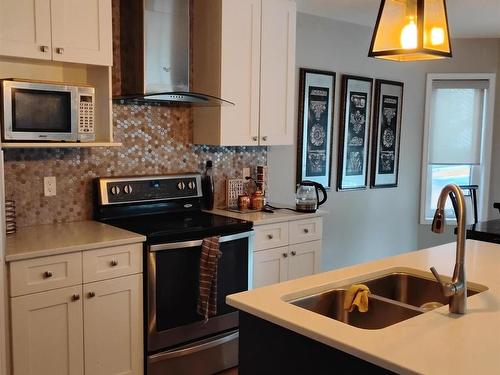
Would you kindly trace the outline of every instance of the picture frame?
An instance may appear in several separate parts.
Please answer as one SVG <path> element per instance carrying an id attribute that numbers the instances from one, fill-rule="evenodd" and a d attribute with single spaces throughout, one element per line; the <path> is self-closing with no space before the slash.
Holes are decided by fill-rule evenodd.
<path id="1" fill-rule="evenodd" d="M 299 93 L 297 160 L 296 180 L 297 184 L 304 180 L 310 180 L 321 184 L 328 190 L 331 186 L 332 155 L 333 143 L 333 128 L 335 97 L 336 72 L 302 68 L 300 70 Z"/>
<path id="2" fill-rule="evenodd" d="M 401 130 L 403 105 L 404 83 L 393 81 L 377 79 L 375 82 L 375 97 L 372 145 L 370 188 L 393 188 L 398 186 Z"/>
<path id="3" fill-rule="evenodd" d="M 372 104 L 372 97 L 373 79 L 351 75 L 343 75 L 342 80 L 341 108 L 340 112 L 339 149 L 337 177 L 337 191 L 363 190 L 367 188 L 369 171 L 368 168 L 369 163 L 370 131 Z"/>

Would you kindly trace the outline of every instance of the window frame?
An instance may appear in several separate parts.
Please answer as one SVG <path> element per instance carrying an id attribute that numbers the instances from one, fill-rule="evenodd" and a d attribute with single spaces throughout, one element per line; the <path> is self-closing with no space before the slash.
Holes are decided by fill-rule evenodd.
<path id="1" fill-rule="evenodd" d="M 424 127 L 422 155 L 421 176 L 420 220 L 420 224 L 432 224 L 432 219 L 426 219 L 427 202 L 430 202 L 431 188 L 429 188 L 429 165 L 428 161 L 429 145 L 430 121 L 433 89 L 433 82 L 437 80 L 484 80 L 488 81 L 488 85 L 487 92 L 484 104 L 484 118 L 483 133 L 481 143 L 481 160 L 480 165 L 472 169 L 471 175 L 474 176 L 480 171 L 478 176 L 480 189 L 478 192 L 478 221 L 487 221 L 489 200 L 491 169 L 491 163 L 493 143 L 493 134 L 495 103 L 496 77 L 496 73 L 471 73 L 443 74 L 427 73 L 424 121 Z M 447 222 L 454 225 L 457 221 L 453 218 L 448 218 Z"/>

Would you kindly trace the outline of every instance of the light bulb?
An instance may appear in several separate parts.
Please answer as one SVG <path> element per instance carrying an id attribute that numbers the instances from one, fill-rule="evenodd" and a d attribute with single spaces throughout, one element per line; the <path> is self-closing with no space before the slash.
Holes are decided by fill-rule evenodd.
<path id="1" fill-rule="evenodd" d="M 445 39 L 445 33 L 443 28 L 439 27 L 435 27 L 431 29 L 431 44 L 435 46 L 436 45 L 441 45 L 444 43 Z"/>
<path id="2" fill-rule="evenodd" d="M 403 28 L 401 32 L 400 42 L 403 49 L 416 49 L 418 45 L 417 42 L 417 36 L 418 32 L 417 27 L 413 19 L 414 18 L 411 18 L 409 23 L 405 26 Z"/>

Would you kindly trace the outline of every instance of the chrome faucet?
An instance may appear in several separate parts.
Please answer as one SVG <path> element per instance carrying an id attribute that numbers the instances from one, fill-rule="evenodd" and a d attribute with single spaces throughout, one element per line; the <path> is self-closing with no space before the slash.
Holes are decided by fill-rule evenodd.
<path id="1" fill-rule="evenodd" d="M 444 283 L 435 268 L 431 267 L 432 273 L 440 284 L 444 295 L 449 298 L 449 312 L 457 314 L 465 314 L 467 309 L 466 305 L 467 299 L 467 285 L 465 271 L 465 252 L 466 214 L 465 199 L 460 187 L 454 184 L 449 184 L 444 187 L 441 192 L 439 197 L 437 206 L 432 225 L 432 231 L 436 233 L 443 233 L 444 229 L 445 215 L 444 210 L 447 199 L 449 195 L 453 194 L 456 201 L 455 211 L 457 220 L 457 235 L 456 258 L 453 276 L 451 283 Z"/>

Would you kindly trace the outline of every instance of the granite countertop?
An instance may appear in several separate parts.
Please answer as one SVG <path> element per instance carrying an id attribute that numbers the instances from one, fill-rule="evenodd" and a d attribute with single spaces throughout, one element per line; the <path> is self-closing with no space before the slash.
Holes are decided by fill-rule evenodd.
<path id="1" fill-rule="evenodd" d="M 357 328 L 295 306 L 286 301 L 317 293 L 386 273 L 388 269 L 404 271 L 409 268 L 429 277 L 429 267 L 434 266 L 443 275 L 452 275 L 455 261 L 455 243 L 408 253 L 346 268 L 340 269 L 232 295 L 227 298 L 228 304 L 239 309 L 397 373 L 410 374 L 483 374 L 500 373 L 499 347 L 500 343 L 500 245 L 484 242 L 468 240 L 466 244 L 466 271 L 470 287 L 481 289 L 485 286 L 489 289 L 468 298 L 468 313 L 464 315 L 449 314 L 448 305 L 379 330 L 366 330 Z"/>
<path id="2" fill-rule="evenodd" d="M 6 262 L 66 253 L 121 245 L 142 242 L 146 240 L 144 236 L 115 227 L 95 221 L 89 220 L 69 223 L 32 226 L 18 229 L 16 233 L 7 235 L 6 240 Z"/>
<path id="3" fill-rule="evenodd" d="M 469 226 L 467 232 L 467 238 L 472 239 L 483 241 L 496 243 L 500 243 L 500 219 L 498 220 L 493 220 L 482 222 Z"/>
<path id="4" fill-rule="evenodd" d="M 319 217 L 327 215 L 327 212 L 319 210 L 314 213 L 301 213 L 285 209 L 273 209 L 273 213 L 259 211 L 243 213 L 232 211 L 225 209 L 215 209 L 208 212 L 215 214 L 253 222 L 254 226 L 275 223 L 279 222 L 290 221 Z M 283 205 L 278 205 L 278 207 L 287 207 Z"/>

